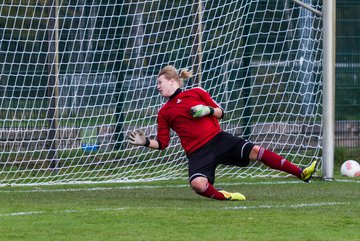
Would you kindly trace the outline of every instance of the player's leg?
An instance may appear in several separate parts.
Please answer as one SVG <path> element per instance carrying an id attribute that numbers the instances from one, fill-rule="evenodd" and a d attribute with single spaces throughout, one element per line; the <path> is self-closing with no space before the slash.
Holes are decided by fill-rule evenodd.
<path id="1" fill-rule="evenodd" d="M 219 200 L 227 200 L 223 193 L 220 192 L 216 189 L 213 186 L 208 180 L 206 177 L 202 176 L 198 176 L 191 180 L 190 185 L 193 190 L 198 194 L 202 196 Z"/>
<path id="2" fill-rule="evenodd" d="M 255 145 L 251 151 L 250 154 L 249 158 L 252 160 L 256 160 L 260 161 L 266 165 L 267 166 L 274 169 L 286 172 L 295 176 L 307 182 L 311 177 L 314 172 L 315 172 L 317 163 L 316 161 L 312 162 L 309 166 L 303 169 L 301 169 L 297 166 L 292 163 L 281 156 L 275 153 L 257 145 Z"/>
<path id="3" fill-rule="evenodd" d="M 214 186 L 210 183 L 214 183 L 215 176 L 216 162 L 215 158 L 212 152 L 213 148 L 212 143 L 189 155 L 188 156 L 189 180 L 190 185 L 194 192 L 202 196 L 219 200 L 226 200 L 225 196 L 213 187 Z"/>
<path id="4" fill-rule="evenodd" d="M 215 181 L 215 171 L 218 164 L 217 158 L 218 156 L 218 152 L 225 152 L 230 148 L 228 147 L 234 145 L 239 141 L 232 141 L 224 143 L 222 140 L 230 134 L 220 133 L 216 138 L 207 145 L 201 148 L 194 153 L 188 154 L 189 179 L 190 185 L 194 191 L 198 194 L 202 196 L 219 200 L 245 200 L 245 198 L 242 194 L 238 193 L 231 193 L 223 191 L 224 190 L 219 191 L 212 185 Z"/>
<path id="5" fill-rule="evenodd" d="M 202 158 L 205 156 L 200 157 L 196 155 L 189 158 L 189 180 L 191 188 L 198 194 L 205 197 L 214 199 L 219 200 L 235 200 L 233 201 L 241 200 L 245 200 L 245 198 L 242 194 L 238 193 L 229 193 L 222 190 L 222 191 L 217 190 L 212 184 L 213 184 L 215 180 L 215 176 L 216 162 L 210 154 L 207 159 Z"/>
<path id="6" fill-rule="evenodd" d="M 277 154 L 257 145 L 255 145 L 250 153 L 250 159 L 252 160 L 256 160 L 260 161 L 270 168 L 283 171 L 294 175 L 300 178 L 301 173 L 301 169 L 284 158 Z"/>
<path id="7" fill-rule="evenodd" d="M 214 187 L 208 180 L 207 178 L 202 176 L 199 176 L 191 180 L 190 184 L 193 190 L 198 194 L 202 196 L 214 199 L 221 200 L 241 201 L 246 199 L 245 196 L 239 193 L 230 193 L 223 190 L 219 190 L 215 188 Z"/>

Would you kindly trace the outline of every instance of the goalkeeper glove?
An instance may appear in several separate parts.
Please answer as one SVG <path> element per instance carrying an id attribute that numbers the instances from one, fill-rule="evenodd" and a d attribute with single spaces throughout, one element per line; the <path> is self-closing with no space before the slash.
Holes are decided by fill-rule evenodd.
<path id="1" fill-rule="evenodd" d="M 198 105 L 191 107 L 191 113 L 194 118 L 199 118 L 208 115 L 213 115 L 214 113 L 214 108 L 213 108 L 209 106 L 201 105 Z"/>
<path id="2" fill-rule="evenodd" d="M 130 144 L 135 145 L 144 146 L 148 147 L 150 143 L 150 140 L 146 137 L 145 136 L 144 132 L 140 130 L 139 131 L 133 130 L 130 134 L 129 136 Z"/>

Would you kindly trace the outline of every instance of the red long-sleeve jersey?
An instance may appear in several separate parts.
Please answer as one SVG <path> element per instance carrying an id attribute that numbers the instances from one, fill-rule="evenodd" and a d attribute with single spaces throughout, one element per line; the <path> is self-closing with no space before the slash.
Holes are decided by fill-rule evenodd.
<path id="1" fill-rule="evenodd" d="M 208 92 L 201 88 L 191 88 L 193 89 L 183 91 L 170 98 L 159 110 L 157 119 L 158 125 L 157 141 L 159 142 L 159 149 L 164 149 L 168 146 L 170 139 L 170 128 L 174 130 L 178 134 L 182 146 L 187 154 L 194 152 L 196 150 L 205 144 L 218 134 L 221 130 L 218 119 L 210 115 L 199 118 L 194 118 L 190 111 L 191 107 L 201 104 L 215 108 L 220 107 L 211 97 Z"/>

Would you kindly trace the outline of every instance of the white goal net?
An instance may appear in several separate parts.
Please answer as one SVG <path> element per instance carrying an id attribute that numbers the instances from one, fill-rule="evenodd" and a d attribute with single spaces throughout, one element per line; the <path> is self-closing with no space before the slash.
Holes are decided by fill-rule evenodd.
<path id="1" fill-rule="evenodd" d="M 0 185 L 14 185 L 71 183 L 142 181 L 146 180 L 187 179 L 187 161 L 176 134 L 172 135 L 170 146 L 162 152 L 127 144 L 127 134 L 134 129 L 143 129 L 149 137 L 155 138 L 157 130 L 156 119 L 158 110 L 166 101 L 156 91 L 156 76 L 161 68 L 170 64 L 178 68 L 191 68 L 196 75 L 186 83 L 185 88 L 200 86 L 209 92 L 225 110 L 225 116 L 221 123 L 222 128 L 228 132 L 245 138 L 274 151 L 300 166 L 306 165 L 313 160 L 321 160 L 322 86 L 322 18 L 291 1 L 237 0 L 201 1 L 139 0 L 70 0 L 66 1 L 52 0 L 0 0 L 0 71 Z M 254 162 L 247 168 L 219 167 L 216 177 L 237 177 L 280 176 L 285 175 Z M 304 0 L 305 3 L 320 11 L 322 10 L 322 0 Z"/>

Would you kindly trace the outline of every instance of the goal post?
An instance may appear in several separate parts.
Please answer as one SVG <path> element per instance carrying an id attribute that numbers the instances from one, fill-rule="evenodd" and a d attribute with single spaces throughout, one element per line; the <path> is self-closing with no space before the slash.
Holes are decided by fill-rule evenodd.
<path id="1" fill-rule="evenodd" d="M 336 50 L 335 44 L 336 14 L 336 0 L 332 0 L 330 1 L 324 1 L 323 11 L 324 20 L 323 29 L 324 35 L 323 46 L 324 50 L 323 71 L 324 72 L 323 83 L 324 94 L 323 101 L 323 117 L 323 157 L 322 174 L 324 180 L 334 180 L 334 161 L 335 139 L 335 48 Z"/>
<path id="2" fill-rule="evenodd" d="M 185 83 L 185 90 L 201 84 L 225 110 L 225 116 L 220 122 L 222 128 L 232 134 L 245 137 L 255 143 L 275 151 L 301 167 L 315 160 L 320 161 L 324 178 L 332 178 L 333 143 L 331 134 L 333 126 L 333 58 L 333 30 L 326 20 L 333 17 L 334 2 L 321 0 L 303 1 L 308 7 L 303 6 L 295 1 L 236 0 L 200 1 L 91 0 L 10 1 L 0 4 L 0 34 L 2 43 L 0 49 L 0 185 L 30 185 L 187 179 L 187 160 L 177 135 L 172 132 L 170 146 L 162 151 L 128 145 L 126 138 L 132 129 L 143 129 L 149 137 L 155 138 L 157 130 L 156 118 L 158 110 L 166 101 L 156 91 L 156 76 L 161 68 L 170 64 L 179 69 L 187 67 L 196 71 L 194 78 Z M 258 163 L 253 161 L 247 168 L 219 166 L 216 177 L 282 177 L 287 175 Z"/>

